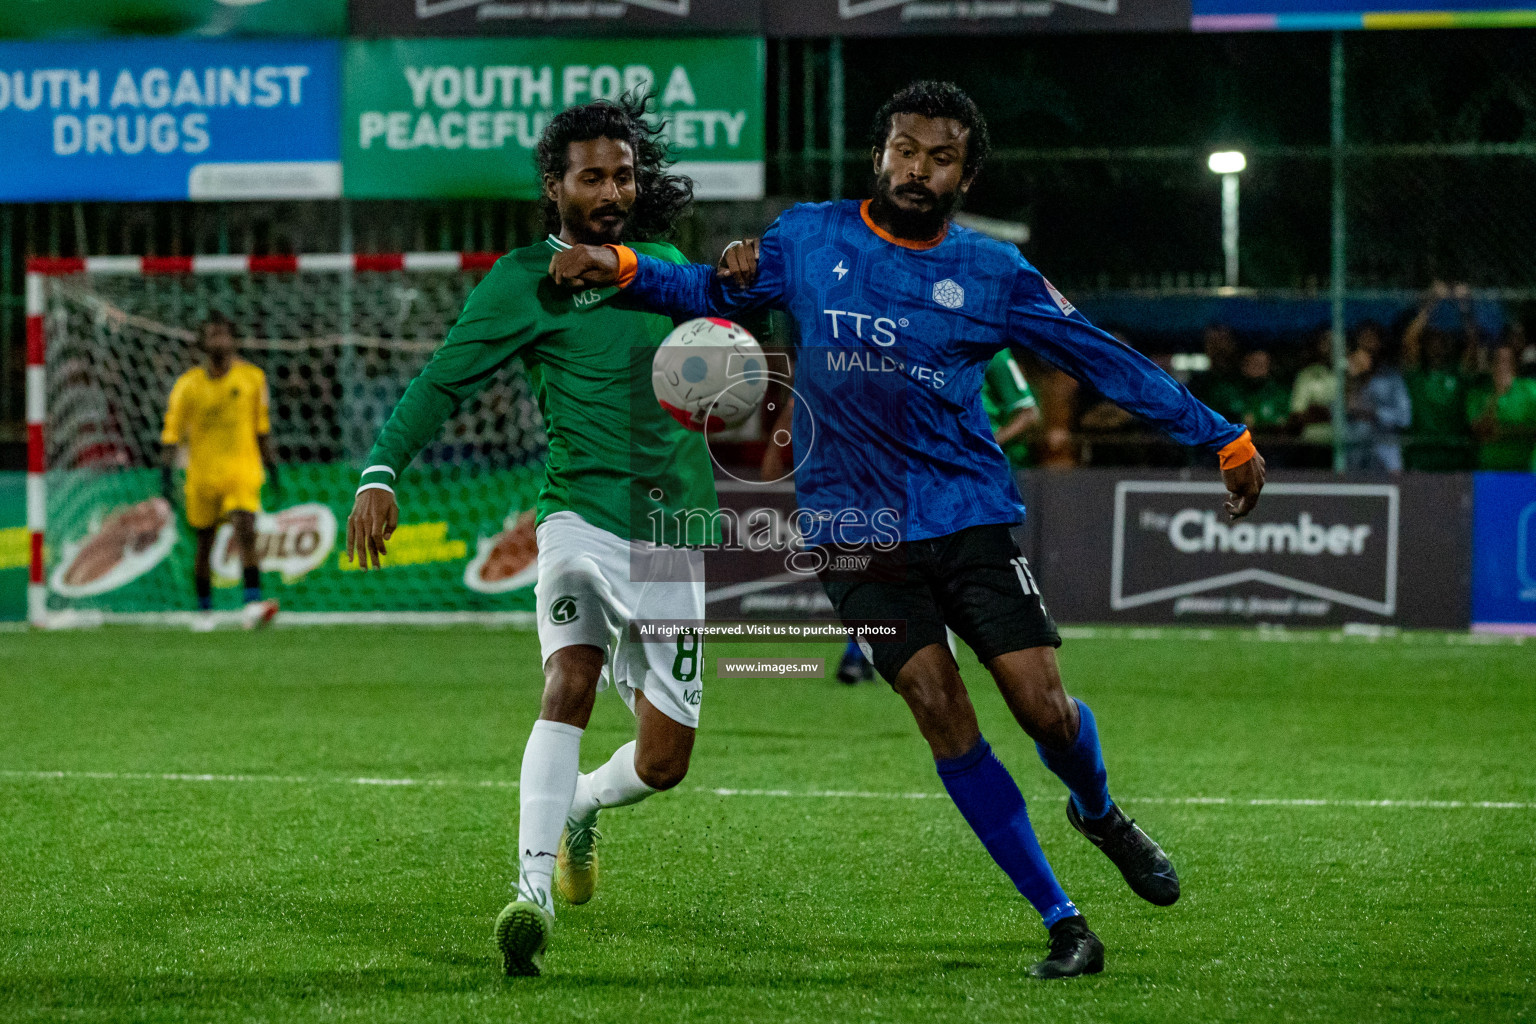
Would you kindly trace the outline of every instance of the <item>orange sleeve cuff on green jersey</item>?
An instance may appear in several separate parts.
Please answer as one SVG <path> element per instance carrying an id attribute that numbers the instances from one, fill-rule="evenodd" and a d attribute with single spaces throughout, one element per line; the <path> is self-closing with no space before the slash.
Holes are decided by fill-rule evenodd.
<path id="1" fill-rule="evenodd" d="M 638 266 L 638 259 L 636 253 L 627 246 L 610 244 L 604 247 L 616 252 L 619 261 L 617 281 L 618 287 L 623 288 L 628 286 L 634 279 Z"/>
<path id="2" fill-rule="evenodd" d="M 1219 451 L 1220 469 L 1225 470 L 1230 469 L 1245 463 L 1254 458 L 1257 452 L 1249 431 L 1245 430 L 1238 438 L 1224 447 Z"/>

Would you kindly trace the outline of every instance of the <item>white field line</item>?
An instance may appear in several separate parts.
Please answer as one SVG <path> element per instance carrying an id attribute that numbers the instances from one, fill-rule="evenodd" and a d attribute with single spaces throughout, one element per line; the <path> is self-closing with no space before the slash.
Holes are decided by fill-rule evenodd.
<path id="1" fill-rule="evenodd" d="M 64 780 L 132 781 L 215 783 L 255 783 L 423 788 L 518 789 L 518 782 L 498 780 L 475 780 L 196 773 L 144 773 L 84 771 L 0 770 L 0 778 L 33 781 Z M 1253 807 L 1353 808 L 1452 810 L 1460 809 L 1536 811 L 1536 802 L 1398 799 L 1185 797 L 1152 796 L 1122 798 L 1127 806 L 1158 805 Z M 692 793 L 722 797 L 748 797 L 811 800 L 949 800 L 944 792 L 880 792 L 856 790 L 808 790 L 695 787 Z M 1064 793 L 1029 797 L 1036 802 L 1065 800 Z"/>

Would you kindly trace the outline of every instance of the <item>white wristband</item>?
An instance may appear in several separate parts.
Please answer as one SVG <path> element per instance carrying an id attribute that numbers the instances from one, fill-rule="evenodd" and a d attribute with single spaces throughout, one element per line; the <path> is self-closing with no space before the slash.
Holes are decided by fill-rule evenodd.
<path id="1" fill-rule="evenodd" d="M 380 482 L 373 482 L 360 485 L 355 494 L 359 495 L 366 490 L 377 489 L 387 491 L 393 495 L 395 493 L 390 485 Z"/>

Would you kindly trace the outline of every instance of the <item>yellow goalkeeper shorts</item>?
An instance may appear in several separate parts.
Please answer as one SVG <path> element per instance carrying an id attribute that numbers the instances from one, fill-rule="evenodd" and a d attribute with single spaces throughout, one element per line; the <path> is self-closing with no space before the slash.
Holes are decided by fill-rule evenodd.
<path id="1" fill-rule="evenodd" d="M 258 477 L 235 478 L 216 481 L 202 481 L 188 477 L 185 488 L 185 507 L 188 524 L 195 530 L 211 529 L 232 511 L 259 512 L 262 480 Z"/>

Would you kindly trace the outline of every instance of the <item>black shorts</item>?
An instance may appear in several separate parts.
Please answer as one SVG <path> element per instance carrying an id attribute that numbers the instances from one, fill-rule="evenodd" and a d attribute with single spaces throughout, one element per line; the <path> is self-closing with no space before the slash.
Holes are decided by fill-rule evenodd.
<path id="1" fill-rule="evenodd" d="M 888 551 L 827 546 L 816 549 L 827 561 L 818 575 L 841 621 L 896 620 L 905 622 L 904 637 L 890 642 L 867 638 L 875 667 L 889 683 L 917 650 L 932 644 L 947 644 L 946 625 L 961 637 L 983 663 L 1003 654 L 1041 646 L 1060 647 L 1061 638 L 1008 524 L 974 526 L 942 537 L 903 543 Z"/>

